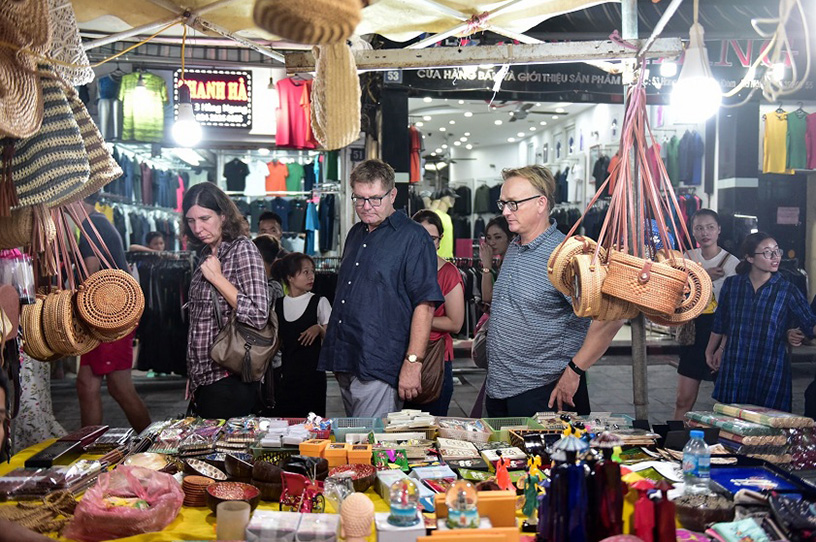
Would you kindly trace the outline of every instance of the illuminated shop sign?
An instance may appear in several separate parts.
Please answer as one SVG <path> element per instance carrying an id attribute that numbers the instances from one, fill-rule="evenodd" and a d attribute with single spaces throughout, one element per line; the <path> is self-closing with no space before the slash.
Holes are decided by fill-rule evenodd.
<path id="1" fill-rule="evenodd" d="M 177 110 L 179 88 L 184 84 L 189 88 L 194 113 L 197 121 L 204 126 L 240 128 L 248 129 L 252 127 L 252 76 L 250 71 L 230 70 L 186 69 L 182 81 L 180 68 L 174 72 L 174 96 Z"/>

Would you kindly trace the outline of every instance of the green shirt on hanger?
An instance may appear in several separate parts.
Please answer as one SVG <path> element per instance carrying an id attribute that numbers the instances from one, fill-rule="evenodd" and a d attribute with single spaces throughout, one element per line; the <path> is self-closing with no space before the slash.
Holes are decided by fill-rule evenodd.
<path id="1" fill-rule="evenodd" d="M 793 112 L 787 115 L 787 131 L 786 138 L 787 160 L 786 166 L 788 170 L 797 169 L 806 169 L 807 165 L 806 137 L 807 125 L 807 115 L 803 113 L 801 117 L 798 112 Z"/>
<path id="2" fill-rule="evenodd" d="M 339 181 L 338 168 L 338 163 L 339 155 L 338 151 L 329 151 L 325 156 L 325 160 L 326 164 L 325 169 L 325 181 Z"/>
<path id="3" fill-rule="evenodd" d="M 119 99 L 122 103 L 123 118 L 121 139 L 125 141 L 131 140 L 149 142 L 161 142 L 164 137 L 164 108 L 168 101 L 167 87 L 164 78 L 148 72 L 134 72 L 124 76 L 120 82 Z M 138 89 L 140 75 L 145 89 Z"/>
<path id="4" fill-rule="evenodd" d="M 666 169 L 671 183 L 675 186 L 679 185 L 680 180 L 679 177 L 679 163 L 678 159 L 679 153 L 678 154 L 680 140 L 674 135 L 667 144 L 666 142 L 665 148 L 667 159 Z"/>
<path id="5" fill-rule="evenodd" d="M 304 175 L 304 168 L 301 164 L 293 162 L 293 163 L 288 164 L 288 173 L 286 179 L 286 191 L 302 191 L 302 183 Z"/>

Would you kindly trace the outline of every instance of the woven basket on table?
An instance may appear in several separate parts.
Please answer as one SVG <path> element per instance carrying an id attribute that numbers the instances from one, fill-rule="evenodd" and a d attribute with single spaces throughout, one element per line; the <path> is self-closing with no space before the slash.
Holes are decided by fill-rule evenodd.
<path id="1" fill-rule="evenodd" d="M 38 293 L 33 304 L 22 305 L 21 323 L 23 334 L 23 350 L 32 358 L 41 361 L 52 361 L 61 357 L 48 344 L 44 335 L 42 314 L 44 305 L 45 296 Z"/>
<path id="2" fill-rule="evenodd" d="M 687 279 L 687 272 L 676 269 L 667 263 L 648 260 L 617 251 L 612 251 L 609 257 L 609 265 L 606 278 L 603 282 L 602 292 L 609 295 L 628 301 L 636 305 L 641 309 L 649 309 L 666 314 L 674 312 L 681 302 Z"/>
<path id="3" fill-rule="evenodd" d="M 89 327 L 92 334 L 107 337 L 118 336 L 126 331 L 130 332 L 138 323 L 144 309 L 145 300 L 140 286 L 136 280 L 126 272 L 121 270 L 105 269 L 92 274 L 80 287 L 76 295 L 76 303 L 79 316 Z"/>
<path id="4" fill-rule="evenodd" d="M 703 312 L 710 301 L 713 294 L 713 286 L 709 275 L 701 265 L 689 259 L 681 260 L 675 259 L 673 263 L 665 262 L 675 268 L 688 273 L 687 283 L 680 303 L 672 313 L 661 313 L 647 309 L 642 310 L 649 319 L 661 325 L 677 326 L 695 319 Z"/>
<path id="5" fill-rule="evenodd" d="M 92 336 L 86 325 L 77 317 L 74 301 L 74 292 L 67 290 L 62 290 L 48 295 L 45 299 L 42 318 L 44 332 L 48 345 L 57 353 L 68 356 L 75 356 L 84 354 L 89 352 L 98 346 L 100 341 Z"/>
<path id="6" fill-rule="evenodd" d="M 574 256 L 581 254 L 590 254 L 594 252 L 597 245 L 595 241 L 589 238 L 581 236 L 574 236 L 566 239 L 561 243 L 551 255 L 548 261 L 548 275 L 551 282 L 556 289 L 568 296 L 572 296 L 574 292 L 574 272 L 571 263 Z M 604 259 L 606 255 L 606 250 L 602 247 L 599 253 L 599 258 Z"/>

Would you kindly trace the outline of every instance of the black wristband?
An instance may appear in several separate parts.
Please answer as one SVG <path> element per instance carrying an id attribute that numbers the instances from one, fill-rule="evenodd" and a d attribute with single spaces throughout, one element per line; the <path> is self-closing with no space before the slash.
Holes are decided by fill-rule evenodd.
<path id="1" fill-rule="evenodd" d="M 573 360 L 568 361 L 568 367 L 573 371 L 580 377 L 584 376 L 586 371 L 582 369 L 575 364 Z"/>

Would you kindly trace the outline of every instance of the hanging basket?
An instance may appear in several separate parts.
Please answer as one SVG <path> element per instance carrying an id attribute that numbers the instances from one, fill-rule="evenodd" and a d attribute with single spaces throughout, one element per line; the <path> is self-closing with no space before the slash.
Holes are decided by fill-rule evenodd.
<path id="1" fill-rule="evenodd" d="M 69 290 L 62 290 L 48 295 L 45 299 L 43 307 L 43 329 L 47 343 L 55 352 L 67 356 L 74 356 L 89 352 L 99 345 L 99 340 L 93 337 L 85 324 L 77 316 L 74 303 L 74 293 Z"/>
<path id="2" fill-rule="evenodd" d="M 31 304 L 23 305 L 21 318 L 21 322 L 23 334 L 23 351 L 33 359 L 41 361 L 53 361 L 62 357 L 49 347 L 43 331 L 43 322 L 42 315 L 45 296 L 37 293 L 35 302 Z"/>
<path id="3" fill-rule="evenodd" d="M 131 275 L 121 270 L 105 269 L 92 274 L 80 287 L 76 296 L 77 309 L 80 317 L 91 329 L 92 333 L 97 332 L 105 336 L 116 336 L 134 327 L 138 322 L 143 312 L 145 302 L 143 293 L 139 284 Z"/>
<path id="4" fill-rule="evenodd" d="M 601 300 L 602 295 L 601 291 L 602 285 L 607 275 L 606 267 L 597 262 L 593 265 L 593 254 L 578 254 L 571 258 L 571 266 L 573 278 L 572 296 L 573 308 L 576 315 L 582 317 L 596 317 L 600 314 Z"/>
<path id="5" fill-rule="evenodd" d="M 29 206 L 12 210 L 10 216 L 4 217 L 0 216 L 0 249 L 11 249 L 24 246 L 31 242 L 32 238 L 33 220 L 33 208 Z"/>
<path id="6" fill-rule="evenodd" d="M 669 260 L 665 262 L 674 268 L 688 273 L 687 281 L 680 304 L 670 313 L 660 313 L 647 309 L 643 311 L 651 320 L 662 325 L 677 326 L 695 319 L 703 312 L 710 301 L 713 294 L 713 286 L 709 275 L 701 265 L 689 259 L 681 260 L 675 260 L 671 264 Z M 655 317 L 661 321 L 656 321 Z"/>
<path id="7" fill-rule="evenodd" d="M 681 302 L 687 279 L 687 273 L 677 269 L 666 263 L 647 260 L 617 251 L 612 251 L 610 255 L 608 273 L 602 289 L 603 293 L 631 302 L 639 307 L 663 313 L 673 313 Z"/>
<path id="8" fill-rule="evenodd" d="M 629 302 L 619 298 L 602 293 L 599 313 L 595 320 L 606 321 L 626 320 L 634 318 L 638 315 L 640 311 L 637 306 Z"/>
<path id="9" fill-rule="evenodd" d="M 117 341 L 126 337 L 132 333 L 138 327 L 138 323 L 124 330 L 119 332 L 115 332 L 103 333 L 96 329 L 92 328 L 90 330 L 91 334 L 100 342 L 104 343 L 108 343 Z"/>
<path id="10" fill-rule="evenodd" d="M 571 296 L 573 295 L 574 288 L 572 258 L 577 255 L 582 254 L 590 254 L 595 251 L 597 244 L 594 240 L 583 236 L 567 237 L 556 249 L 551 255 L 548 262 L 548 276 L 551 282 L 556 289 L 566 295 Z M 602 247 L 599 255 L 601 259 L 605 259 L 606 255 L 606 250 Z"/>

